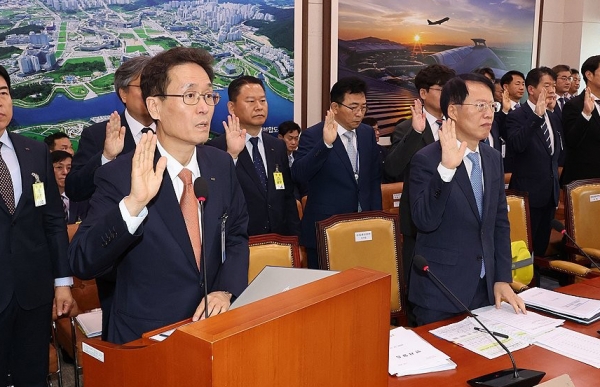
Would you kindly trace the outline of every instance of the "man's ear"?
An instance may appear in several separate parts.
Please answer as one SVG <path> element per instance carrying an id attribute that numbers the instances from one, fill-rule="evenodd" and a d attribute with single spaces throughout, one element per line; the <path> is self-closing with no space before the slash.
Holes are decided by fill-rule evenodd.
<path id="1" fill-rule="evenodd" d="M 451 104 L 448 107 L 448 117 L 446 118 L 449 118 L 456 122 L 457 118 L 457 105 Z"/>
<path id="2" fill-rule="evenodd" d="M 146 100 L 146 106 L 149 113 L 151 117 L 155 120 L 160 120 L 160 104 L 158 100 L 159 97 L 147 97 Z"/>
<path id="3" fill-rule="evenodd" d="M 427 90 L 427 89 L 422 88 L 420 89 L 419 90 L 419 95 L 421 100 L 424 101 L 426 99 L 428 91 Z"/>
<path id="4" fill-rule="evenodd" d="M 227 104 L 228 111 L 230 115 L 233 114 L 234 114 L 234 103 L 231 101 L 230 100 Z"/>

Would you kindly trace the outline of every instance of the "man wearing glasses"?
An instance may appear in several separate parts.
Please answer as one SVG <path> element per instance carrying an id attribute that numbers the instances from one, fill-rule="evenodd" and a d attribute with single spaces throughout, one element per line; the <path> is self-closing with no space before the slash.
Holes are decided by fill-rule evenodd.
<path id="1" fill-rule="evenodd" d="M 559 178 L 558 171 L 559 159 L 563 150 L 562 133 L 562 125 L 555 108 L 556 101 L 555 88 L 556 74 L 549 67 L 540 67 L 531 70 L 527 75 L 525 81 L 528 94 L 528 98 L 521 108 L 511 111 L 506 118 L 507 145 L 514 156 L 515 163 L 509 187 L 516 190 L 528 192 L 532 232 L 533 248 L 535 256 L 544 256 L 548 245 L 551 231 L 550 221 L 554 218 L 555 211 L 559 198 Z"/>
<path id="2" fill-rule="evenodd" d="M 243 193 L 237 179 L 233 161 L 228 154 L 213 147 L 198 145 L 207 141 L 214 109 L 220 98 L 213 90 L 212 57 L 202 49 L 178 47 L 161 53 L 151 59 L 144 68 L 141 79 L 141 88 L 149 113 L 156 122 L 156 136 L 151 131 L 143 134 L 134 153 L 120 157 L 96 172 L 97 189 L 92 198 L 90 212 L 75 236 L 69 251 L 70 263 L 76 275 L 85 278 L 94 277 L 113 267 L 117 269 L 117 282 L 108 330 L 108 340 L 115 343 L 124 343 L 138 338 L 145 332 L 191 317 L 195 321 L 204 317 L 205 306 L 211 316 L 228 310 L 232 297 L 238 296 L 247 286 L 248 257 L 247 214 Z M 200 212 L 193 186 L 198 177 L 204 178 L 208 188 L 203 217 L 206 222 L 200 229 Z M 238 119 L 232 115 L 224 125 L 227 130 L 240 131 Z M 205 303 L 204 278 L 208 292 Z M 225 240 L 222 245 L 222 226 Z"/>
<path id="3" fill-rule="evenodd" d="M 418 230 L 414 254 L 427 258 L 430 269 L 470 309 L 493 304 L 499 307 L 502 300 L 511 304 L 516 312 L 525 310 L 524 302 L 512 291 L 509 284 L 512 280 L 511 267 L 510 234 L 504 185 L 504 175 L 501 154 L 481 141 L 488 136 L 498 105 L 493 98 L 493 83 L 482 75 L 470 73 L 460 75 L 450 80 L 444 85 L 441 95 L 440 104 L 446 120 L 442 126 L 439 142 L 428 145 L 415 154 L 411 162 L 410 185 L 410 205 L 413 220 Z M 464 312 L 463 308 L 458 304 L 424 272 L 416 268 L 412 269 L 409 286 L 409 296 L 418 325 L 439 321 Z"/>
<path id="4" fill-rule="evenodd" d="M 292 168 L 292 174 L 295 181 L 308 187 L 308 197 L 301 224 L 302 231 L 300 241 L 307 248 L 308 268 L 319 268 L 319 262 L 316 247 L 315 222 L 328 218 L 332 215 L 381 209 L 381 162 L 373 129 L 361 122 L 367 110 L 366 95 L 366 84 L 360 79 L 353 77 L 341 78 L 332 88 L 330 94 L 330 108 L 324 121 L 305 130 L 300 138 L 299 146 Z"/>
<path id="5" fill-rule="evenodd" d="M 556 76 L 556 85 L 555 89 L 556 101 L 555 112 L 562 120 L 562 111 L 565 104 L 569 98 L 569 92 L 573 79 L 570 68 L 569 66 L 560 64 L 553 67 L 552 70 Z"/>

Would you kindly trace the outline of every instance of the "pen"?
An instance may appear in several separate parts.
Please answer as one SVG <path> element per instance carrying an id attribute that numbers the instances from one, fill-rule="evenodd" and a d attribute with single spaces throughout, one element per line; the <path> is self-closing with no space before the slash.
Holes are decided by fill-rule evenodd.
<path id="1" fill-rule="evenodd" d="M 497 332 L 491 331 L 491 333 L 495 336 L 506 339 L 510 338 L 508 337 L 510 336 Z M 483 329 L 478 327 L 474 327 L 474 330 L 481 332 L 487 332 L 487 331 Z"/>

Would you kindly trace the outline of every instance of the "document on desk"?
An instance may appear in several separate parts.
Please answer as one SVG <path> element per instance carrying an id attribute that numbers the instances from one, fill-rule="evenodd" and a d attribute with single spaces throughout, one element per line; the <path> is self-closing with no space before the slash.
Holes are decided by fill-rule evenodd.
<path id="1" fill-rule="evenodd" d="M 389 367 L 389 373 L 392 375 L 400 376 L 413 375 L 455 369 L 457 365 L 446 355 L 437 349 L 413 331 L 400 327 L 390 331 Z"/>
<path id="2" fill-rule="evenodd" d="M 535 344 L 541 347 L 592 366 L 600 369 L 600 339 L 599 339 L 577 332 L 561 327 L 538 337 Z"/>
<path id="3" fill-rule="evenodd" d="M 492 306 L 484 307 L 473 311 L 484 325 L 511 351 L 515 351 L 527 347 L 534 341 L 536 336 L 552 330 L 561 325 L 565 321 L 547 317 L 531 312 L 525 314 L 516 314 L 510 305 L 503 303 L 499 310 Z M 481 328 L 480 324 L 474 318 L 468 317 L 462 321 L 444 326 L 430 331 L 434 335 L 454 343 L 489 359 L 493 359 L 506 353 L 491 335 Z"/>
<path id="4" fill-rule="evenodd" d="M 519 294 L 528 306 L 564 317 L 581 323 L 588 324 L 600 320 L 600 300 L 596 300 L 592 299 L 564 294 L 545 289 L 537 288 L 531 288 Z"/>

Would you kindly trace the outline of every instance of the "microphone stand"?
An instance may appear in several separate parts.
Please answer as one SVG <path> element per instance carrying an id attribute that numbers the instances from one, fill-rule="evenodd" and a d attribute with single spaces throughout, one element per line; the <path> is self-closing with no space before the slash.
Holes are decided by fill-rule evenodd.
<path id="1" fill-rule="evenodd" d="M 206 320 L 209 318 L 208 309 L 208 293 L 207 276 L 206 257 L 205 244 L 203 240 L 201 244 L 201 257 L 203 273 L 204 288 L 205 296 L 204 295 L 205 303 L 205 310 L 204 308 L 205 315 Z M 204 238 L 204 203 L 206 199 L 205 197 L 198 198 L 200 206 L 200 221 L 201 233 L 202 239 Z"/>

